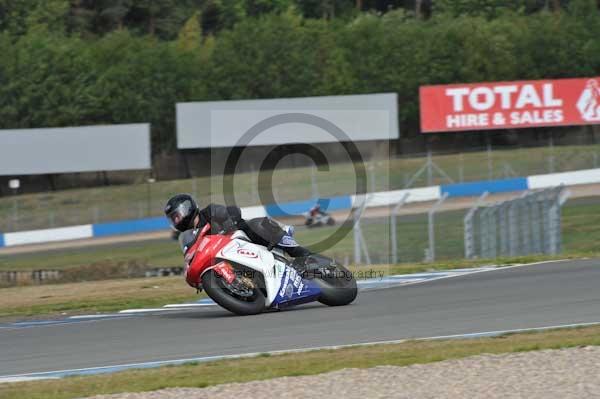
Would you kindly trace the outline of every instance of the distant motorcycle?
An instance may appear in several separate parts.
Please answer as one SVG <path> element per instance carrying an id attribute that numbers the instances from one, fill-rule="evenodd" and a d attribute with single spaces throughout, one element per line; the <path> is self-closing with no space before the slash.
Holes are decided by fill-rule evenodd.
<path id="1" fill-rule="evenodd" d="M 305 213 L 305 225 L 310 228 L 314 227 L 331 226 L 335 225 L 335 219 L 328 214 L 320 211 L 314 214 L 310 212 Z"/>
<path id="2" fill-rule="evenodd" d="M 288 259 L 280 249 L 269 250 L 263 246 L 252 243 L 244 232 L 239 230 L 223 234 L 209 234 L 211 224 L 207 224 L 199 234 L 195 242 L 186 247 L 185 258 L 186 262 L 185 277 L 188 284 L 198 289 L 204 289 L 209 297 L 222 307 L 238 315 L 246 315 L 257 314 L 269 309 L 279 309 L 300 304 L 317 301 L 329 306 L 340 306 L 350 304 L 357 297 L 357 283 L 351 272 L 331 259 L 317 254 L 310 255 L 297 265 L 295 260 Z"/>

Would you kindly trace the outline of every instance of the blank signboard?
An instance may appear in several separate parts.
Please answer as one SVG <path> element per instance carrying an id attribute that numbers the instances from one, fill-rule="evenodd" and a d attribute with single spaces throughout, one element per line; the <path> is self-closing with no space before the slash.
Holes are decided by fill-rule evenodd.
<path id="1" fill-rule="evenodd" d="M 397 95 L 393 93 L 375 94 L 255 100 L 179 103 L 177 107 L 177 140 L 179 149 L 289 144 L 298 143 L 320 143 L 344 141 L 387 140 L 399 138 L 397 104 Z M 272 127 L 252 135 L 252 140 L 246 140 L 248 131 L 267 120 L 273 121 Z M 325 120 L 340 129 L 344 134 L 343 140 L 330 133 L 318 120 Z M 302 115 L 311 117 L 302 119 Z"/>
<path id="2" fill-rule="evenodd" d="M 139 170 L 151 168 L 150 124 L 129 124 L 125 125 L 94 126 L 61 128 L 0 130 L 0 175 L 24 175 L 121 170 Z"/>

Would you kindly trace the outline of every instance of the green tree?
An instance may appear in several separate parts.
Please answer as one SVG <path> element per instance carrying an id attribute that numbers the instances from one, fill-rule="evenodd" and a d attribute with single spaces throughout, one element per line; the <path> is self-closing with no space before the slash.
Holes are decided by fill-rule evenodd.
<path id="1" fill-rule="evenodd" d="M 180 50 L 191 51 L 196 50 L 200 47 L 202 39 L 202 31 L 200 23 L 200 17 L 198 11 L 192 15 L 184 25 L 180 31 L 178 36 L 177 45 Z"/>
<path id="2" fill-rule="evenodd" d="M 475 16 L 483 16 L 489 18 L 493 18 L 497 17 L 502 13 L 506 11 L 517 11 L 527 6 L 531 6 L 536 0 L 508 0 L 435 0 L 433 4 L 434 12 L 447 13 L 454 16 L 464 15 Z"/>
<path id="3" fill-rule="evenodd" d="M 131 10 L 127 16 L 128 22 L 132 28 L 148 34 L 152 36 L 156 35 L 164 39 L 172 39 L 176 37 L 183 24 L 196 12 L 200 10 L 200 1 L 194 0 L 133 0 Z"/>
<path id="4" fill-rule="evenodd" d="M 33 8 L 26 18 L 26 25 L 28 30 L 35 29 L 41 29 L 47 32 L 62 34 L 65 34 L 66 23 L 70 8 L 69 0 L 49 0 L 40 3 Z"/>
<path id="5" fill-rule="evenodd" d="M 125 25 L 125 18 L 130 11 L 132 7 L 133 0 L 98 0 L 93 6 L 98 10 L 96 27 L 99 32 L 107 32 L 116 29 L 123 29 Z"/>

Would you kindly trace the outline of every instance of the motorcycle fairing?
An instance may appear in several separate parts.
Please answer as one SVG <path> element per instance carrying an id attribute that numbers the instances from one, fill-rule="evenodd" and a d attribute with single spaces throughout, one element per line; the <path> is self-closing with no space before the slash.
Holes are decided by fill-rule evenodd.
<path id="1" fill-rule="evenodd" d="M 321 294 L 321 288 L 312 280 L 303 279 L 294 268 L 284 265 L 285 269 L 282 277 L 281 278 L 280 287 L 274 300 L 270 306 L 277 309 L 285 307 L 313 301 Z"/>
<path id="2" fill-rule="evenodd" d="M 267 292 L 266 305 L 268 307 L 279 308 L 287 306 L 311 301 L 320 295 L 321 289 L 312 281 L 304 279 L 292 268 L 288 266 L 283 262 L 274 258 L 273 254 L 264 247 L 239 239 L 234 239 L 220 251 L 217 257 L 220 259 L 243 265 L 259 272 L 264 276 L 265 286 Z"/>

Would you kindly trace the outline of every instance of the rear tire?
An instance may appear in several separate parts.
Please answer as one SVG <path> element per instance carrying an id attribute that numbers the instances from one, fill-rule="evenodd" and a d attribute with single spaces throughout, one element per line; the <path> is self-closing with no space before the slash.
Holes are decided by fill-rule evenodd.
<path id="1" fill-rule="evenodd" d="M 265 293 L 260 288 L 259 280 L 254 272 L 253 280 L 255 287 L 253 290 L 253 294 L 251 298 L 246 298 L 236 297 L 235 294 L 228 290 L 226 286 L 226 282 L 213 270 L 208 270 L 202 277 L 202 285 L 209 297 L 222 307 L 237 315 L 252 315 L 262 313 L 265 309 Z"/>
<path id="2" fill-rule="evenodd" d="M 314 282 L 320 287 L 322 292 L 318 300 L 319 302 L 328 306 L 342 306 L 347 305 L 354 301 L 358 292 L 356 281 L 351 272 L 343 266 L 335 264 L 331 266 L 319 269 L 314 275 Z M 329 275 L 327 271 L 331 272 Z"/>

